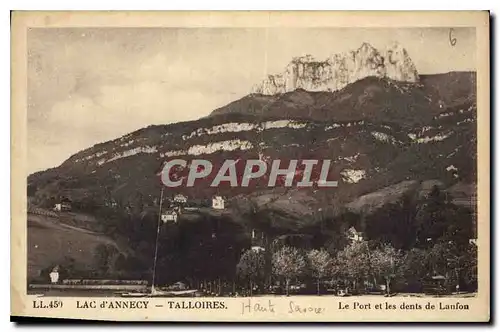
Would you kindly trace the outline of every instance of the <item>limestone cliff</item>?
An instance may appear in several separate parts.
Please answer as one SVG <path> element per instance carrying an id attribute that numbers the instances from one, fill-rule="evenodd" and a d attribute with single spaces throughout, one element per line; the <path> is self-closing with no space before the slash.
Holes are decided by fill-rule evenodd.
<path id="1" fill-rule="evenodd" d="M 379 51 L 367 43 L 363 43 L 357 50 L 331 56 L 323 61 L 318 61 L 310 55 L 294 58 L 286 67 L 284 72 L 276 75 L 270 75 L 259 84 L 254 87 L 252 92 L 269 95 L 291 91 L 300 88 L 310 91 L 335 91 L 341 89 L 347 85 L 368 76 L 385 77 L 398 81 L 417 82 L 419 77 L 416 69 L 406 50 L 400 45 L 396 43 L 382 52 Z"/>

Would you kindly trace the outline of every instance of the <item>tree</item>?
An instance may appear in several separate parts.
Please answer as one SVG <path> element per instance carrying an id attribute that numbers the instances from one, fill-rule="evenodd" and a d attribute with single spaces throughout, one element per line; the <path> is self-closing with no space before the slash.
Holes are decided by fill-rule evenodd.
<path id="1" fill-rule="evenodd" d="M 377 209 L 374 213 L 367 217 L 366 228 L 366 234 L 369 239 L 391 244 L 394 248 L 406 250 L 414 246 L 416 239 L 415 215 L 416 215 L 414 194 L 406 193 L 397 201 L 393 203 L 388 203 Z"/>
<path id="2" fill-rule="evenodd" d="M 236 272 L 238 276 L 249 281 L 250 283 L 250 289 L 251 295 L 253 290 L 253 286 L 255 282 L 263 280 L 265 277 L 265 256 L 263 251 L 257 251 L 250 249 L 245 251 L 236 267 Z"/>
<path id="3" fill-rule="evenodd" d="M 114 267 L 114 262 L 117 257 L 119 253 L 115 246 L 111 245 L 103 244 L 101 243 L 94 248 L 94 254 L 96 266 L 99 274 L 104 275 L 108 274 Z"/>
<path id="4" fill-rule="evenodd" d="M 441 191 L 438 186 L 434 186 L 428 196 L 420 202 L 416 216 L 417 243 L 422 247 L 427 247 L 442 237 L 466 238 L 463 242 L 467 243 L 469 238 L 467 234 L 471 234 L 470 231 L 471 228 L 467 229 L 467 224 L 472 224 L 472 218 L 470 212 L 468 215 L 453 204 L 451 195 Z M 432 240 L 433 242 L 429 242 L 428 239 Z M 464 225 L 463 219 L 466 220 Z"/>
<path id="5" fill-rule="evenodd" d="M 389 245 L 383 245 L 382 247 L 374 251 L 371 256 L 373 271 L 377 277 L 381 277 L 385 280 L 386 288 L 386 292 L 389 296 L 391 289 L 391 281 L 401 273 L 401 268 L 403 261 L 404 263 L 403 257 L 400 251 L 395 249 Z"/>
<path id="6" fill-rule="evenodd" d="M 329 267 L 329 273 L 328 273 L 335 281 L 336 279 L 337 286 L 341 280 L 345 281 L 347 278 L 344 261 L 340 260 L 339 255 L 331 258 L 331 263 Z"/>
<path id="7" fill-rule="evenodd" d="M 462 282 L 469 284 L 474 283 L 477 278 L 477 249 L 474 244 L 469 244 L 466 246 L 459 245 L 452 241 L 443 241 L 434 245 L 430 251 L 429 256 L 429 263 L 432 267 L 434 272 L 445 276 L 449 288 L 454 285 L 459 287 Z"/>
<path id="8" fill-rule="evenodd" d="M 305 270 L 306 266 L 306 262 L 305 258 L 297 248 L 285 246 L 273 254 L 272 261 L 273 272 L 276 276 L 281 277 L 285 279 L 286 287 L 286 295 L 289 296 L 289 283 L 291 279 L 300 276 Z"/>
<path id="9" fill-rule="evenodd" d="M 473 291 L 477 291 L 477 271 L 478 267 L 477 256 L 477 245 L 470 243 L 463 254 L 461 262 L 463 270 L 463 279 L 469 290 Z"/>
<path id="10" fill-rule="evenodd" d="M 370 249 L 366 240 L 361 242 L 355 242 L 347 246 L 337 254 L 336 260 L 338 265 L 343 265 L 345 270 L 344 275 L 346 277 L 353 282 L 353 288 L 357 290 L 359 281 L 368 278 L 371 273 Z"/>
<path id="11" fill-rule="evenodd" d="M 407 283 L 410 288 L 420 291 L 422 286 L 422 281 L 432 273 L 432 268 L 429 264 L 429 250 L 427 249 L 412 248 L 411 250 L 407 252 L 404 258 L 401 269 L 402 274 Z"/>
<path id="12" fill-rule="evenodd" d="M 314 249 L 307 253 L 307 258 L 312 272 L 317 281 L 317 294 L 320 295 L 320 283 L 321 279 L 327 275 L 329 271 L 332 261 L 331 257 L 327 251 L 323 249 L 319 250 Z"/>
<path id="13" fill-rule="evenodd" d="M 457 263 L 458 253 L 456 246 L 451 242 L 442 241 L 435 244 L 431 249 L 429 253 L 429 264 L 432 268 L 434 274 L 439 274 L 445 276 L 447 281 L 454 278 L 453 274 L 454 270 L 458 267 Z"/>
<path id="14" fill-rule="evenodd" d="M 443 234 L 443 239 L 454 242 L 458 245 L 462 247 L 467 247 L 469 243 L 469 239 L 474 238 L 473 225 L 473 218 L 472 211 L 465 207 L 456 206 L 452 205 L 446 212 L 446 217 L 448 221 L 447 225 L 448 225 L 444 235 Z"/>

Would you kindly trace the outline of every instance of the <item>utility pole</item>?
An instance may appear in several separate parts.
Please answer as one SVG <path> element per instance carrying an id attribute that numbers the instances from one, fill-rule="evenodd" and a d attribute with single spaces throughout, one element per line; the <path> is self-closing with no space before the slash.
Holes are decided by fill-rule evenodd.
<path id="1" fill-rule="evenodd" d="M 161 220 L 162 206 L 163 199 L 164 187 L 162 186 L 160 195 L 159 212 L 157 227 L 157 231 L 155 245 L 155 252 L 154 257 L 153 272 L 151 290 L 152 293 L 156 292 L 155 291 L 154 284 L 155 286 L 155 277 L 157 261 L 158 247 L 159 236 Z"/>

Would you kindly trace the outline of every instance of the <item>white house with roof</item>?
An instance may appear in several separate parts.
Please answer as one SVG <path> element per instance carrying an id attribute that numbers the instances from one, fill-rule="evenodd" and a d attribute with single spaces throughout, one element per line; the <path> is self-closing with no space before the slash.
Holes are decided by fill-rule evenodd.
<path id="1" fill-rule="evenodd" d="M 174 202 L 179 203 L 186 203 L 187 201 L 187 196 L 180 194 L 176 194 L 173 199 Z"/>
<path id="2" fill-rule="evenodd" d="M 56 211 L 71 211 L 71 202 L 69 199 L 65 198 L 60 201 L 60 202 L 55 204 L 53 210 Z"/>
<path id="3" fill-rule="evenodd" d="M 252 229 L 251 238 L 251 250 L 256 251 L 265 251 L 264 244 L 264 233 L 259 231 L 255 229 Z"/>
<path id="4" fill-rule="evenodd" d="M 169 210 L 162 213 L 161 218 L 161 219 L 164 224 L 170 222 L 177 223 L 178 218 L 179 214 L 174 210 Z"/>
<path id="5" fill-rule="evenodd" d="M 224 209 L 225 203 L 225 201 L 223 197 L 221 196 L 214 196 L 212 199 L 212 208 L 215 209 Z"/>
<path id="6" fill-rule="evenodd" d="M 353 242 L 362 242 L 364 239 L 364 235 L 362 232 L 358 232 L 355 227 L 350 227 L 352 228 L 349 228 L 346 235 L 347 235 L 347 238 Z"/>
<path id="7" fill-rule="evenodd" d="M 59 279 L 59 266 L 55 266 L 51 272 L 50 272 L 49 276 L 52 284 L 58 283 Z"/>

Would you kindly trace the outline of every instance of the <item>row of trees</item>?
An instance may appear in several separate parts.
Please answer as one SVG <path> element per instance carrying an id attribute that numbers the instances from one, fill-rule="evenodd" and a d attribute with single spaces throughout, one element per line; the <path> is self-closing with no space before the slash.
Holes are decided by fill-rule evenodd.
<path id="1" fill-rule="evenodd" d="M 270 274 L 276 280 L 284 281 L 286 293 L 288 296 L 290 281 L 295 280 L 315 280 L 318 294 L 320 294 L 320 286 L 322 282 L 328 280 L 338 287 L 348 288 L 356 292 L 362 292 L 368 286 L 375 289 L 384 284 L 386 292 L 390 295 L 393 285 L 397 284 L 399 290 L 411 290 L 411 286 L 417 283 L 421 286 L 433 276 L 442 275 L 445 279 L 449 289 L 454 288 L 458 285 L 460 289 L 474 290 L 477 285 L 477 250 L 474 244 L 462 246 L 452 242 L 440 242 L 428 249 L 421 249 L 415 248 L 407 252 L 394 248 L 390 244 L 372 243 L 365 241 L 351 243 L 333 257 L 326 249 L 316 249 L 305 251 L 294 247 L 284 246 L 269 255 L 264 251 L 247 250 L 242 256 L 236 268 L 240 278 L 249 282 L 252 290 L 254 284 L 265 285 L 269 280 L 266 270 L 266 260 L 270 257 L 272 269 Z"/>

